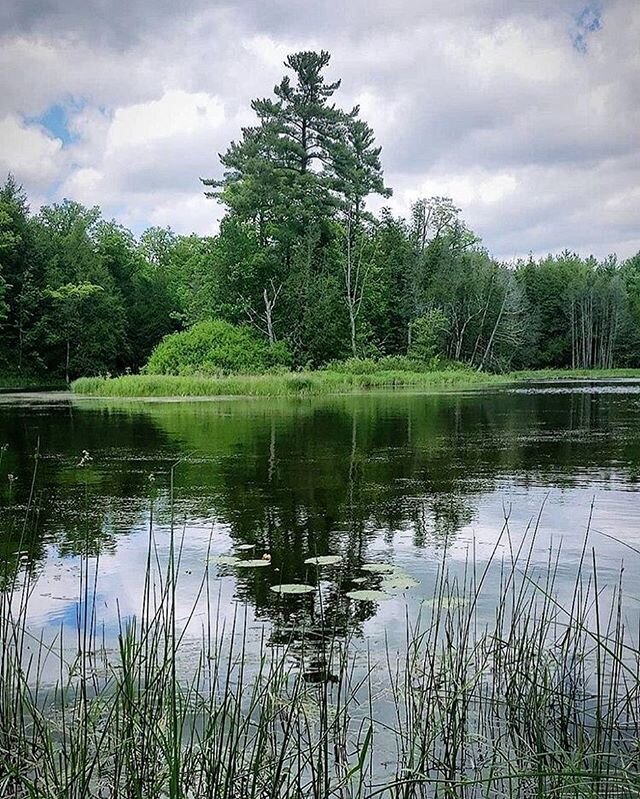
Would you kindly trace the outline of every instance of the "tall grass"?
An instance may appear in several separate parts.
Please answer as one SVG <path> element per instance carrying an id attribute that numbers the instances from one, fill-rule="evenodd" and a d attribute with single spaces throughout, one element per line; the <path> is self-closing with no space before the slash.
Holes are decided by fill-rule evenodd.
<path id="1" fill-rule="evenodd" d="M 576 574 L 572 601 L 567 606 L 555 598 L 560 553 L 552 554 L 542 573 L 531 567 L 536 530 L 515 550 L 505 526 L 488 564 L 477 563 L 471 554 L 462 575 L 451 574 L 444 555 L 433 590 L 419 618 L 407 619 L 404 645 L 373 648 L 336 627 L 319 594 L 319 615 L 313 626 L 294 627 L 289 638 L 276 646 L 265 627 L 258 642 L 250 638 L 246 607 L 224 614 L 207 565 L 203 569 L 197 595 L 187 619 L 176 618 L 183 541 L 174 529 L 169 535 L 168 556 L 162 556 L 151 521 L 139 616 L 120 619 L 116 646 L 112 648 L 101 633 L 94 600 L 99 573 L 98 558 L 85 557 L 80 574 L 77 621 L 71 648 L 67 630 L 53 644 L 31 637 L 28 607 L 34 584 L 18 568 L 6 575 L 0 602 L 0 797 L 123 797 L 139 799 L 205 797 L 217 799 L 415 797 L 629 797 L 640 795 L 638 742 L 640 667 L 638 644 L 626 631 L 621 577 L 606 604 L 593 553 L 585 546 Z M 309 680 L 305 663 L 322 664 L 321 679 Z M 491 622 L 482 606 L 498 586 Z M 498 542 L 509 542 L 509 558 L 497 560 Z M 44 676 L 53 661 L 59 676 L 49 685 Z M 306 598 L 281 598 L 293 608 Z M 202 620 L 195 613 L 203 601 L 206 611 Z M 197 624 L 199 642 L 194 649 L 192 633 Z"/>
<path id="2" fill-rule="evenodd" d="M 95 377 L 80 378 L 72 383 L 72 389 L 76 394 L 107 397 L 190 397 L 213 396 L 283 396 L 317 394 L 335 394 L 378 389 L 459 389 L 506 385 L 524 381 L 583 378 L 623 378 L 640 377 L 640 370 L 550 370 L 519 372 L 502 375 L 491 374 L 460 367 L 431 371 L 411 371 L 411 362 L 404 361 L 401 368 L 392 368 L 394 358 L 382 363 L 372 362 L 376 367 L 369 368 L 367 360 L 333 365 L 318 371 L 286 372 L 251 375 L 244 374 L 215 377 L 197 376 L 145 375 L 127 375 L 113 378 Z"/>
<path id="3" fill-rule="evenodd" d="M 215 378 L 192 376 L 127 375 L 115 378 L 81 378 L 72 383 L 72 390 L 79 394 L 110 397 L 233 396 L 285 396 L 305 394 L 336 394 L 368 389 L 419 388 L 460 388 L 490 385 L 505 382 L 500 376 L 489 375 L 461 369 L 436 372 L 379 371 L 369 373 L 321 371 L 289 372 L 277 374 L 224 376 Z"/>

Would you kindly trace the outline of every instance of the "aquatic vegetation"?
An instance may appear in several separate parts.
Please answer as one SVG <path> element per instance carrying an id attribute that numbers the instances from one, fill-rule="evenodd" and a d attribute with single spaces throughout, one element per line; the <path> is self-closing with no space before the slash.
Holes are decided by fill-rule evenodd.
<path id="1" fill-rule="evenodd" d="M 361 565 L 361 570 L 369 572 L 376 574 L 391 574 L 397 571 L 397 567 L 391 564 L 381 563 L 372 563 L 374 562 Z"/>
<path id="2" fill-rule="evenodd" d="M 315 592 L 317 590 L 314 586 L 303 584 L 282 584 L 278 585 L 270 586 L 270 590 L 279 594 L 306 594 Z"/>
<path id="3" fill-rule="evenodd" d="M 312 557 L 305 559 L 304 563 L 307 564 L 319 566 L 335 565 L 342 562 L 343 558 L 339 555 L 327 555 L 323 556 Z"/>
<path id="4" fill-rule="evenodd" d="M 256 568 L 268 566 L 270 565 L 270 559 L 262 558 L 258 559 L 237 560 L 233 565 L 237 568 Z"/>
<path id="5" fill-rule="evenodd" d="M 373 390 L 419 389 L 427 391 L 458 390 L 519 384 L 539 380 L 635 378 L 640 377 L 640 370 L 536 370 L 504 374 L 492 374 L 461 367 L 431 371 L 378 370 L 369 373 L 332 371 L 333 367 L 315 371 L 289 372 L 258 374 L 238 374 L 216 377 L 201 375 L 125 375 L 113 378 L 95 377 L 81 377 L 70 385 L 75 394 L 99 397 L 126 398 L 163 397 L 284 396 L 334 394 Z"/>
<path id="6" fill-rule="evenodd" d="M 339 628 L 318 591 L 311 627 L 289 615 L 281 631 L 264 626 L 255 658 L 251 656 L 248 607 L 235 603 L 230 618 L 223 619 L 205 568 L 198 597 L 206 598 L 201 619 L 196 598 L 185 619 L 179 603 L 182 543 L 172 528 L 167 558 L 158 559 L 155 535 L 150 533 L 140 614 L 119 619 L 116 647 L 104 642 L 97 615 L 98 558 L 85 556 L 80 563 L 76 629 L 52 642 L 31 636 L 29 610 L 36 584 L 34 573 L 5 564 L 0 602 L 0 795 L 14 799 L 107 796 L 171 799 L 298 799 L 302 797 L 372 799 L 491 799 L 558 796 L 614 799 L 637 796 L 640 755 L 637 744 L 640 700 L 640 648 L 626 624 L 622 585 L 601 586 L 595 555 L 576 564 L 574 592 L 568 604 L 556 599 L 557 558 L 550 557 L 546 572 L 529 568 L 535 534 L 504 562 L 467 563 L 463 574 L 451 575 L 443 558 L 430 598 L 422 603 L 422 615 L 406 620 L 400 644 Z M 392 595 L 364 588 L 336 598 L 357 613 Z M 413 579 L 409 576 L 388 571 L 364 578 L 401 587 Z M 270 587 L 275 594 L 313 593 L 312 585 L 287 583 Z M 477 608 L 492 596 L 493 622 L 482 621 Z M 239 563 L 265 566 L 263 559 Z"/>
<path id="7" fill-rule="evenodd" d="M 208 558 L 208 562 L 215 564 L 222 565 L 236 566 L 241 561 L 236 557 L 229 555 L 221 554 L 223 555 L 213 555 Z"/>
<path id="8" fill-rule="evenodd" d="M 363 589 L 361 590 L 354 590 L 347 592 L 346 596 L 351 599 L 359 601 L 371 601 L 376 602 L 391 599 L 391 596 L 383 591 L 371 589 L 372 590 Z"/>
<path id="9" fill-rule="evenodd" d="M 408 590 L 418 586 L 419 582 L 410 576 L 402 574 L 397 574 L 387 577 L 385 576 L 382 581 L 381 587 L 383 591 L 396 590 Z"/>

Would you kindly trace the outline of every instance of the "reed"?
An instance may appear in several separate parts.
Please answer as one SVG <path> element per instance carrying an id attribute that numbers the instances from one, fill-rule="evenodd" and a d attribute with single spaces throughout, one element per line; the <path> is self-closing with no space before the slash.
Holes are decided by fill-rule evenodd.
<path id="1" fill-rule="evenodd" d="M 470 370 L 449 370 L 437 372 L 379 371 L 368 373 L 345 373 L 322 370 L 324 371 L 293 372 L 258 375 L 241 375 L 213 377 L 156 375 L 130 375 L 113 378 L 80 378 L 72 384 L 73 393 L 97 396 L 114 397 L 267 396 L 283 396 L 317 394 L 335 394 L 366 390 L 405 388 L 438 389 L 476 387 L 503 383 L 505 379 L 498 376 L 478 373 Z"/>
<path id="2" fill-rule="evenodd" d="M 497 375 L 464 368 L 446 369 L 438 371 L 412 371 L 408 369 L 374 369 L 362 371 L 351 368 L 347 371 L 334 371 L 341 367 L 337 365 L 318 371 L 284 372 L 252 375 L 245 374 L 221 376 L 126 375 L 112 378 L 98 377 L 82 377 L 73 382 L 71 388 L 75 394 L 116 398 L 157 397 L 284 396 L 334 394 L 373 390 L 413 389 L 422 390 L 459 390 L 506 385 L 529 381 L 576 379 L 640 378 L 640 370 L 548 370 L 521 372 Z"/>
<path id="3" fill-rule="evenodd" d="M 151 514 L 141 607 L 137 618 L 120 618 L 115 648 L 104 638 L 94 600 L 99 579 L 99 557 L 85 556 L 80 572 L 76 629 L 61 631 L 54 643 L 32 638 L 28 605 L 34 589 L 34 579 L 18 567 L 6 568 L 0 602 L 0 797 L 77 798 L 83 797 L 258 799 L 465 797 L 631 797 L 640 795 L 638 732 L 640 700 L 640 652 L 625 623 L 622 576 L 606 595 L 599 580 L 595 553 L 585 544 L 569 606 L 557 600 L 556 579 L 561 552 L 551 553 L 545 570 L 532 568 L 536 524 L 516 549 L 506 522 L 488 562 L 478 563 L 471 552 L 462 574 L 449 571 L 445 548 L 433 590 L 418 618 L 407 618 L 404 645 L 374 648 L 337 626 L 319 594 L 319 615 L 313 626 L 295 625 L 277 643 L 265 624 L 260 641 L 251 640 L 246 605 L 224 613 L 208 565 L 204 566 L 195 600 L 186 619 L 176 617 L 183 540 L 178 529 L 156 534 Z M 480 607 L 498 589 L 490 624 Z M 308 680 L 309 661 L 322 664 L 321 679 Z M 57 679 L 44 679 L 52 662 L 57 664 Z M 498 559 L 499 543 L 508 543 L 508 558 Z M 282 602 L 304 601 L 283 595 Z"/>

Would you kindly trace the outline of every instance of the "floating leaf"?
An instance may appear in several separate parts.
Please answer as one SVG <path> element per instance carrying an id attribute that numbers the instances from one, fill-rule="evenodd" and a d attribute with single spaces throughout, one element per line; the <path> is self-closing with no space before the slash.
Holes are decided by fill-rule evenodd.
<path id="1" fill-rule="evenodd" d="M 434 607 L 434 608 L 439 606 L 445 609 L 451 609 L 461 607 L 468 603 L 464 597 L 444 597 L 440 598 L 423 600 L 422 604 L 427 606 Z"/>
<path id="2" fill-rule="evenodd" d="M 215 564 L 220 565 L 228 565 L 230 566 L 237 565 L 239 562 L 238 558 L 228 555 L 214 555 L 209 558 L 208 561 Z"/>
<path id="3" fill-rule="evenodd" d="M 235 548 L 239 551 L 246 551 L 255 549 L 256 544 L 251 544 L 245 543 L 247 544 L 238 544 Z"/>
<path id="4" fill-rule="evenodd" d="M 382 587 L 385 590 L 408 590 L 419 585 L 418 581 L 408 575 L 401 574 L 383 578 Z"/>
<path id="5" fill-rule="evenodd" d="M 391 599 L 390 595 L 382 591 L 372 590 L 355 590 L 347 592 L 346 596 L 357 601 L 381 601 Z"/>
<path id="6" fill-rule="evenodd" d="M 258 559 L 249 559 L 247 560 L 238 560 L 234 565 L 238 568 L 243 568 L 264 567 L 270 565 L 270 560 Z"/>
<path id="7" fill-rule="evenodd" d="M 311 593 L 316 590 L 314 586 L 303 584 L 281 584 L 279 585 L 271 586 L 270 590 L 276 593 L 283 594 L 302 594 Z"/>
<path id="8" fill-rule="evenodd" d="M 333 565 L 342 562 L 343 558 L 339 555 L 326 555 L 324 556 L 320 556 L 307 558 L 304 563 L 318 566 Z"/>
<path id="9" fill-rule="evenodd" d="M 351 582 L 358 584 L 366 583 L 368 578 L 366 577 L 355 577 L 357 578 L 352 578 Z"/>
<path id="10" fill-rule="evenodd" d="M 367 571 L 372 573 L 383 574 L 389 574 L 393 573 L 397 571 L 397 567 L 390 564 L 380 563 L 366 563 L 361 566 L 361 570 Z"/>

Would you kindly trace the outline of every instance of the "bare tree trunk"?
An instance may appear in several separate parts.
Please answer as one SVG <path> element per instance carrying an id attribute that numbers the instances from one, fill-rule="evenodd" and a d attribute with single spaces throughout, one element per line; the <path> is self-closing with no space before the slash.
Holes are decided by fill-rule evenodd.
<path id="1" fill-rule="evenodd" d="M 350 326 L 351 344 L 351 348 L 353 357 L 357 358 L 356 328 L 356 318 L 350 304 L 349 309 Z"/>
<path id="2" fill-rule="evenodd" d="M 469 363 L 472 368 L 479 348 L 489 307 L 493 292 L 493 287 L 494 277 L 492 274 L 491 283 L 485 304 L 479 329 L 474 346 L 474 348 Z M 479 369 L 480 371 L 482 368 L 482 364 L 484 361 L 484 355 Z"/>
<path id="3" fill-rule="evenodd" d="M 266 287 L 264 288 L 263 294 L 265 310 L 265 318 L 269 343 L 272 345 L 275 343 L 275 336 L 273 326 L 273 313 L 274 301 L 270 299 Z"/>
<path id="4" fill-rule="evenodd" d="M 493 328 L 486 348 L 477 371 L 481 371 L 484 368 L 485 362 L 492 348 L 496 333 L 499 327 L 505 307 L 507 299 L 507 291 L 506 289 L 501 306 L 495 323 Z"/>
<path id="5" fill-rule="evenodd" d="M 357 253 L 354 244 L 354 234 L 350 212 L 347 219 L 346 244 L 346 256 L 343 269 L 345 284 L 345 299 L 349 315 L 350 329 L 350 340 L 353 357 L 357 357 L 357 321 L 361 309 L 370 269 L 372 262 L 363 263 L 363 244 L 361 243 Z"/>
<path id="6" fill-rule="evenodd" d="M 246 313 L 251 324 L 268 338 L 270 345 L 276 344 L 276 338 L 273 320 L 273 315 L 277 300 L 282 288 L 283 284 L 281 283 L 276 286 L 275 281 L 271 278 L 269 282 L 271 291 L 269 291 L 269 286 L 265 286 L 263 290 L 263 299 L 264 311 L 260 313 L 253 310 L 248 302 L 244 300 Z"/>

